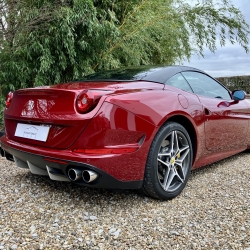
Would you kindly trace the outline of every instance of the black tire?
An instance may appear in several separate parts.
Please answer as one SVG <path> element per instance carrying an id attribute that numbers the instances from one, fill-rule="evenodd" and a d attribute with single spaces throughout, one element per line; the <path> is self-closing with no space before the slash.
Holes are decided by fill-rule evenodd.
<path id="1" fill-rule="evenodd" d="M 183 126 L 175 122 L 167 122 L 157 133 L 151 145 L 147 159 L 143 184 L 141 191 L 146 195 L 163 200 L 168 200 L 174 198 L 179 195 L 184 188 L 188 180 L 192 165 L 193 157 L 192 144 L 188 133 Z"/>

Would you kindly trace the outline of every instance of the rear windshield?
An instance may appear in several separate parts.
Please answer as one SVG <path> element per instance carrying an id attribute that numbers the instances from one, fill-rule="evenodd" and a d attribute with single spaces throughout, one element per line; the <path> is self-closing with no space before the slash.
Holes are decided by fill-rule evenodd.
<path id="1" fill-rule="evenodd" d="M 136 67 L 124 68 L 99 72 L 92 74 L 86 76 L 78 80 L 80 81 L 93 80 L 140 80 L 146 77 L 152 73 L 157 71 L 163 68 L 164 67 L 154 66 L 156 67 L 148 66 L 138 66 L 140 67 Z"/>

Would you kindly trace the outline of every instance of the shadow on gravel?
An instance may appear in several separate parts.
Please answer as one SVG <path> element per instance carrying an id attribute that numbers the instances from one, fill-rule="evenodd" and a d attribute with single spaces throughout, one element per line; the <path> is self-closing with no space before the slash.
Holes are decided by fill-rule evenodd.
<path id="1" fill-rule="evenodd" d="M 25 174 L 18 174 L 12 178 L 21 178 L 21 183 L 25 183 L 27 191 L 34 197 L 40 198 L 42 196 L 47 195 L 52 196 L 51 201 L 52 203 L 54 198 L 56 201 L 66 205 L 68 204 L 81 205 L 84 207 L 87 204 L 101 207 L 108 204 L 117 203 L 122 209 L 123 205 L 123 201 L 128 204 L 128 201 L 132 208 L 134 205 L 138 205 L 138 201 L 148 200 L 148 198 L 140 194 L 138 190 L 125 190 L 109 189 L 93 188 L 81 186 L 70 182 L 61 182 L 50 180 L 49 177 L 39 176 L 34 175 L 29 172 Z M 156 201 L 152 199 L 152 201 Z"/>

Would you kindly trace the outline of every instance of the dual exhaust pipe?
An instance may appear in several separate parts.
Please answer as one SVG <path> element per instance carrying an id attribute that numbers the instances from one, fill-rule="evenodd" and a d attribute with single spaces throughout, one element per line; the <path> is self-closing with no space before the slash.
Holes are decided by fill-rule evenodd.
<path id="1" fill-rule="evenodd" d="M 82 179 L 83 179 L 83 181 L 87 183 L 91 183 L 92 182 L 98 178 L 98 174 L 95 172 L 91 170 L 84 170 L 74 169 L 72 168 L 68 170 L 68 176 L 71 181 L 76 181 Z"/>

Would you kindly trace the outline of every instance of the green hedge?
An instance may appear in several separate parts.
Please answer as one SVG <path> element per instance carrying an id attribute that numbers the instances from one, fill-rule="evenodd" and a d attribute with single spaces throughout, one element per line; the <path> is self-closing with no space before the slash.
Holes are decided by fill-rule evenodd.
<path id="1" fill-rule="evenodd" d="M 232 91 L 238 89 L 243 90 L 248 94 L 250 94 L 250 76 L 236 76 L 232 77 L 223 77 L 215 78 L 219 81 L 224 85 L 230 90 Z"/>

